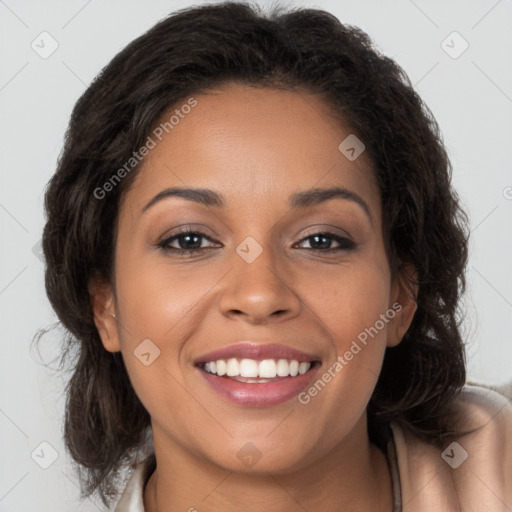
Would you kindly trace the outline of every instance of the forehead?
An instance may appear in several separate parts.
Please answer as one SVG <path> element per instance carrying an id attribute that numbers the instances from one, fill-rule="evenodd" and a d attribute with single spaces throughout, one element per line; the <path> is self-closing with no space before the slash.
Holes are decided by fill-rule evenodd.
<path id="1" fill-rule="evenodd" d="M 350 127 L 343 125 L 331 115 L 328 105 L 311 93 L 237 85 L 229 85 L 194 97 L 195 107 L 180 109 L 184 105 L 191 104 L 188 97 L 177 104 L 162 116 L 150 135 L 156 145 L 148 153 L 129 193 L 131 204 L 141 207 L 163 188 L 177 186 L 203 187 L 220 191 L 230 205 L 252 202 L 260 207 L 275 201 L 284 201 L 294 192 L 304 189 L 337 185 L 355 191 L 369 202 L 379 203 L 379 192 L 371 168 L 371 164 L 365 153 L 351 162 L 339 148 L 342 142 L 353 135 Z"/>

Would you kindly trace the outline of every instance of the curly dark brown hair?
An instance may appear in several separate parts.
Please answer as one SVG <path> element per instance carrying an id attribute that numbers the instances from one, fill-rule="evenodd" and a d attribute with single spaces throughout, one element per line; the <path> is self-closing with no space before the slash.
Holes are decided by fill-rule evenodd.
<path id="1" fill-rule="evenodd" d="M 464 347 L 460 329 L 460 300 L 465 287 L 468 236 L 467 218 L 451 185 L 451 166 L 436 120 L 416 92 L 404 71 L 391 59 L 377 51 L 369 37 L 358 28 L 343 24 L 328 12 L 312 9 L 274 7 L 268 14 L 252 4 L 227 2 L 188 8 L 166 17 L 115 56 L 75 104 L 56 171 L 47 187 L 45 199 L 46 223 L 42 241 L 46 264 L 45 284 L 48 297 L 67 333 L 63 355 L 74 355 L 72 374 L 67 386 L 64 432 L 66 447 L 82 474 L 82 497 L 98 493 L 107 506 L 117 490 L 115 482 L 120 470 L 127 467 L 144 442 L 151 419 L 133 390 L 120 353 L 105 351 L 94 323 L 88 284 L 93 274 L 111 280 L 119 202 L 135 178 L 137 166 L 101 200 L 97 192 L 146 140 L 156 121 L 168 110 L 192 94 L 204 93 L 223 84 L 238 83 L 308 92 L 319 95 L 345 126 L 347 122 L 366 146 L 381 192 L 384 230 L 390 265 L 394 273 L 410 263 L 417 271 L 417 312 L 401 344 L 386 351 L 383 367 L 367 410 L 370 439 L 376 435 L 378 425 L 394 421 L 436 444 L 452 433 L 452 404 L 466 380 Z"/>

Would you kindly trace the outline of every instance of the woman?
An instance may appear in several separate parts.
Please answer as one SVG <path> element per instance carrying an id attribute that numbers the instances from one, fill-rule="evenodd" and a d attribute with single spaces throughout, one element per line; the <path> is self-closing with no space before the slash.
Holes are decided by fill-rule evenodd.
<path id="1" fill-rule="evenodd" d="M 435 120 L 397 64 L 374 49 L 367 35 L 320 10 L 276 11 L 266 16 L 245 4 L 228 3 L 191 8 L 167 17 L 129 45 L 111 61 L 75 105 L 58 168 L 46 192 L 47 221 L 43 239 L 48 297 L 79 353 L 66 397 L 65 445 L 82 471 L 83 496 L 98 492 L 107 506 L 123 490 L 116 511 L 342 510 L 508 510 L 512 504 L 512 406 L 502 394 L 466 383 L 463 341 L 459 331 L 459 299 L 464 289 L 468 231 L 465 218 L 450 182 L 451 167 Z M 119 474 L 131 466 L 128 484 Z"/>

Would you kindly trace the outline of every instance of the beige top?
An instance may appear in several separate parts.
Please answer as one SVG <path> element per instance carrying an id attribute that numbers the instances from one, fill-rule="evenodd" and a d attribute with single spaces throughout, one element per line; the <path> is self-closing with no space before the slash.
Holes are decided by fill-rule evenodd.
<path id="1" fill-rule="evenodd" d="M 460 424 L 455 426 L 459 429 L 468 430 L 479 429 L 471 433 L 461 436 L 441 450 L 416 436 L 396 423 L 391 423 L 391 435 L 387 445 L 387 458 L 393 483 L 394 505 L 393 512 L 460 512 L 508 512 L 512 511 L 512 396 L 503 395 L 509 390 L 501 389 L 499 393 L 487 387 L 468 385 L 463 388 L 458 401 L 460 409 Z M 144 512 L 143 501 L 143 490 L 154 468 L 154 454 L 138 463 L 131 474 L 114 512 Z"/>

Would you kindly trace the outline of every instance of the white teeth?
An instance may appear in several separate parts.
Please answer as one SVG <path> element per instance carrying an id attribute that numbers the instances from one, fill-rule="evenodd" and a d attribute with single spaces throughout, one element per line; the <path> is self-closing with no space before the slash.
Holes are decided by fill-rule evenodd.
<path id="1" fill-rule="evenodd" d="M 227 365 L 225 361 L 223 360 L 220 360 L 216 361 L 216 372 L 218 376 L 222 376 L 226 374 L 227 370 Z"/>
<path id="2" fill-rule="evenodd" d="M 262 360 L 259 364 L 259 378 L 276 378 L 276 370 L 277 366 L 276 362 L 272 359 L 268 359 L 266 360 Z"/>
<path id="3" fill-rule="evenodd" d="M 272 379 L 276 377 L 284 377 L 302 375 L 306 373 L 311 367 L 311 362 L 302 362 L 300 363 L 296 360 L 278 359 L 280 360 L 268 359 L 258 361 L 246 358 L 239 361 L 235 358 L 227 360 L 221 360 L 206 362 L 204 365 L 204 371 L 221 376 L 251 378 L 268 379 Z"/>
<path id="4" fill-rule="evenodd" d="M 277 375 L 281 377 L 285 377 L 289 375 L 289 364 L 287 360 L 283 359 L 279 359 L 277 363 Z"/>
<path id="5" fill-rule="evenodd" d="M 240 373 L 240 366 L 237 360 L 233 358 L 232 358 L 227 361 L 227 370 L 226 375 L 229 376 L 238 376 Z"/>
<path id="6" fill-rule="evenodd" d="M 240 377 L 259 377 L 259 371 L 258 362 L 254 360 L 248 359 L 242 359 L 240 363 L 239 372 Z"/>
<path id="7" fill-rule="evenodd" d="M 297 376 L 299 368 L 299 362 L 295 360 L 292 360 L 290 363 L 290 375 L 293 376 Z"/>
<path id="8" fill-rule="evenodd" d="M 305 362 L 301 362 L 299 365 L 298 371 L 300 375 L 304 374 L 305 373 L 309 370 L 310 366 L 310 363 Z M 211 364 L 211 370 L 213 374 L 215 371 Z"/>

